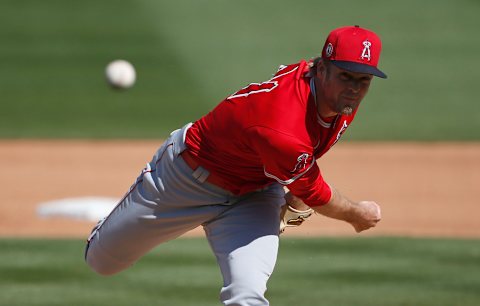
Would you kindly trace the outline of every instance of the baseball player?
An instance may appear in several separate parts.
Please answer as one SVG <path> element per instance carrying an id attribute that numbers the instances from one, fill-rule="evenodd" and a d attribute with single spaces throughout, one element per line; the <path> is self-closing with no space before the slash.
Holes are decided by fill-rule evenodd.
<path id="1" fill-rule="evenodd" d="M 272 78 L 262 83 L 253 83 L 227 97 L 207 115 L 173 132 L 158 150 L 129 191 L 107 218 L 99 222 L 89 237 L 85 254 L 88 265 L 99 274 L 110 275 L 126 269 L 155 246 L 181 235 L 201 225 L 215 255 L 223 277 L 220 299 L 223 305 L 270 305 L 264 295 L 277 258 L 279 235 L 286 227 L 299 225 L 315 211 L 323 215 L 348 222 L 358 232 L 374 227 L 381 217 L 379 205 L 372 201 L 352 202 L 324 180 L 316 161 L 337 142 L 353 120 L 358 107 L 368 90 L 373 76 L 387 78 L 377 67 L 381 49 L 381 41 L 374 32 L 357 26 L 348 26 L 333 30 L 325 41 L 321 56 L 312 60 L 280 67 Z"/>

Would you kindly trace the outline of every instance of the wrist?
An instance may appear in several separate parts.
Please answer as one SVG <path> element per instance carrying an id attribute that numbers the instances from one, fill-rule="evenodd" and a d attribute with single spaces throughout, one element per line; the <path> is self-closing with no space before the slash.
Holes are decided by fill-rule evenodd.
<path id="1" fill-rule="evenodd" d="M 348 201 L 348 208 L 344 214 L 345 218 L 344 220 L 349 223 L 352 223 L 356 221 L 357 220 L 360 213 L 359 207 L 358 203 L 350 201 Z"/>

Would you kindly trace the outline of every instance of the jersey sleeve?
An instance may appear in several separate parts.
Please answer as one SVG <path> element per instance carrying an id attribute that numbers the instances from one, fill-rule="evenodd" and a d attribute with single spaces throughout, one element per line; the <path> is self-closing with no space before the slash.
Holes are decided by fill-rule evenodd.
<path id="1" fill-rule="evenodd" d="M 290 192 L 301 199 L 309 206 L 318 206 L 326 204 L 330 200 L 331 194 L 330 188 L 323 178 L 314 156 L 312 147 L 306 144 L 302 144 L 297 138 L 268 128 L 260 127 L 256 127 L 252 138 L 252 146 L 258 153 L 264 166 L 264 174 L 268 177 L 274 179 L 281 184 L 288 187 Z"/>
<path id="2" fill-rule="evenodd" d="M 321 174 L 321 171 L 316 163 L 307 173 L 291 183 L 287 186 L 292 194 L 301 199 L 306 204 L 311 207 L 319 206 L 324 205 L 330 201 L 331 195 L 331 190 L 328 184 L 324 180 Z"/>

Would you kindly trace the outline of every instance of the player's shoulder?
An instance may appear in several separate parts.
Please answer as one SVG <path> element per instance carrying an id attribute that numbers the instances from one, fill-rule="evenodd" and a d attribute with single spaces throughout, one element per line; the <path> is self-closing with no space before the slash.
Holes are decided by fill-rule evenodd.
<path id="1" fill-rule="evenodd" d="M 313 147 L 309 140 L 311 140 L 306 133 L 302 131 L 296 131 L 289 129 L 285 129 L 284 127 L 263 125 L 256 125 L 249 128 L 247 132 L 255 141 L 264 143 L 268 146 L 280 152 L 296 152 L 300 151 L 305 152 L 313 152 Z"/>

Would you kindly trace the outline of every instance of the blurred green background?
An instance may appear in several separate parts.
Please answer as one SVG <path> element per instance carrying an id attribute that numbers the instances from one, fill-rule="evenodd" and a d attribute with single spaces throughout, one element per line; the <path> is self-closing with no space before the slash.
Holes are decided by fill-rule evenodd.
<path id="1" fill-rule="evenodd" d="M 346 134 L 346 140 L 480 140 L 480 105 L 477 92 L 480 46 L 478 31 L 480 27 L 480 1 L 469 0 L 339 1 L 302 0 L 298 1 L 156 0 L 121 1 L 1 0 L 0 5 L 0 138 L 163 138 L 172 130 L 205 114 L 226 96 L 249 83 L 268 79 L 280 64 L 288 64 L 317 56 L 328 33 L 338 26 L 358 24 L 376 31 L 382 37 L 384 46 L 380 66 L 390 77 L 386 80 L 376 78 L 352 128 Z M 104 79 L 104 69 L 108 62 L 118 58 L 130 60 L 137 68 L 138 82 L 130 91 L 117 92 L 108 88 Z"/>
<path id="2" fill-rule="evenodd" d="M 282 239 L 277 265 L 269 283 L 267 296 L 273 306 L 312 305 L 333 306 L 476 306 L 480 304 L 480 265 L 480 244 L 475 240 L 388 238 L 350 238 Z M 41 306 L 130 306 L 134 305 L 183 306 L 205 306 L 220 305 L 218 298 L 222 282 L 220 271 L 205 239 L 188 239 L 184 238 L 166 243 L 145 256 L 135 265 L 122 273 L 109 277 L 96 276 L 83 262 L 83 241 L 73 240 L 0 240 L 0 306 Z"/>
<path id="3" fill-rule="evenodd" d="M 375 79 L 355 121 L 342 140 L 480 141 L 480 105 L 477 92 L 480 63 L 480 0 L 371 1 L 267 0 L 104 0 L 100 1 L 46 0 L 1 0 L 0 7 L 0 138 L 164 138 L 172 130 L 205 114 L 226 96 L 251 82 L 260 82 L 270 78 L 279 65 L 317 57 L 328 34 L 335 27 L 358 24 L 375 31 L 382 37 L 384 46 L 380 66 L 389 76 L 388 80 Z M 274 305 L 379 305 L 446 305 L 480 305 L 479 240 L 376 237 L 372 238 L 330 238 L 300 239 L 282 238 L 277 268 L 269 284 L 267 295 Z M 109 278 L 99 277 L 89 270 L 82 259 L 84 242 L 79 240 L 13 239 L 1 238 L 0 243 L 0 305 L 216 305 L 221 276 L 205 239 L 180 239 L 158 247 L 129 270 Z M 138 83 L 127 92 L 109 89 L 104 78 L 105 65 L 119 58 L 131 61 L 137 69 Z"/>

